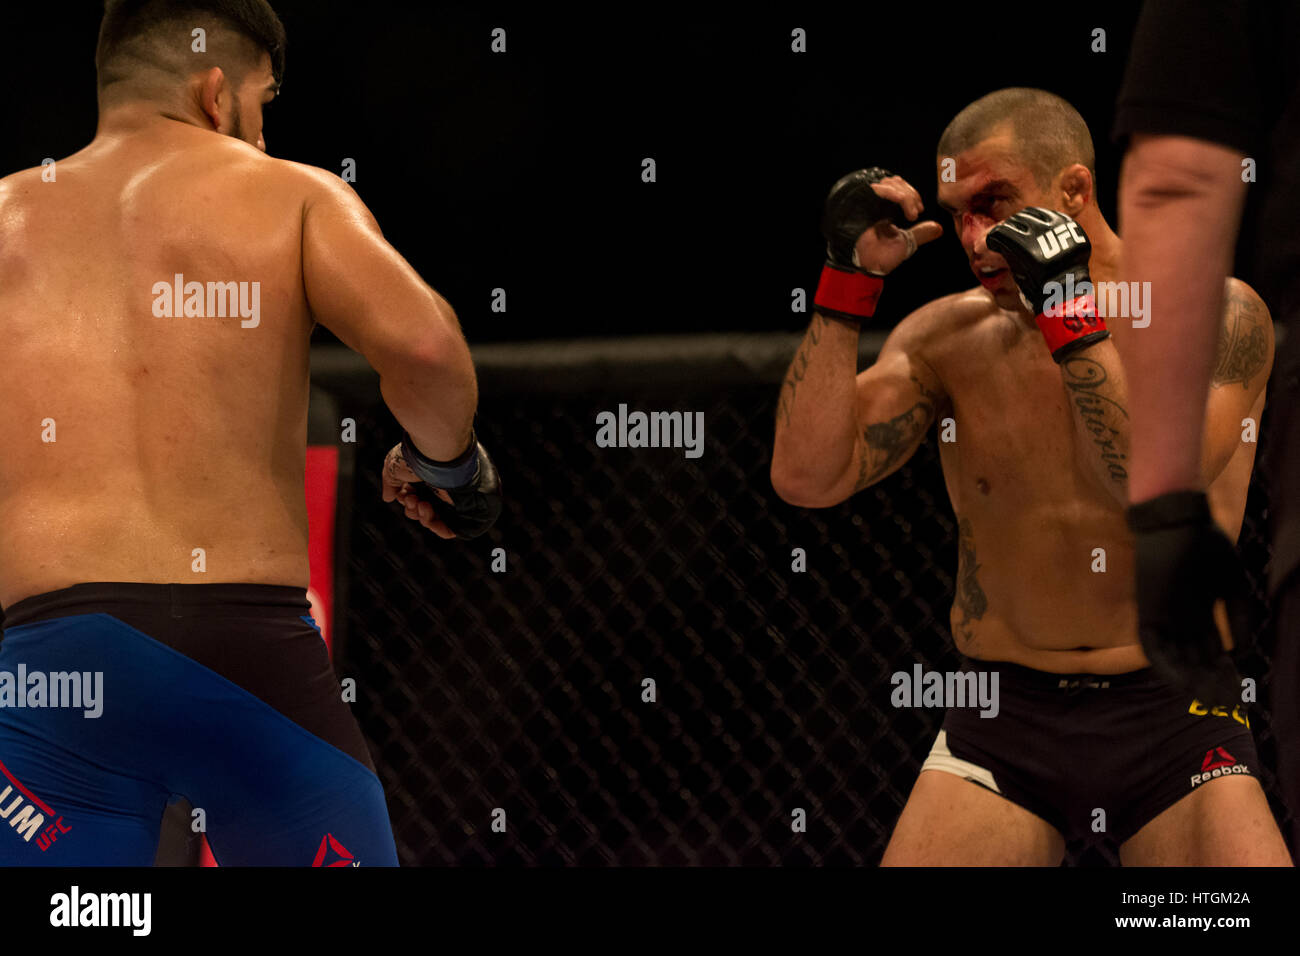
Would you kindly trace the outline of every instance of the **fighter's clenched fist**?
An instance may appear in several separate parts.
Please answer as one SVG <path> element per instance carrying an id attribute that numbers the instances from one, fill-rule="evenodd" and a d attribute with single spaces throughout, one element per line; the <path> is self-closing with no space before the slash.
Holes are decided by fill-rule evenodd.
<path id="1" fill-rule="evenodd" d="M 985 241 L 988 248 L 1004 258 L 1055 359 L 1058 363 L 1080 350 L 1109 337 L 1104 321 L 1097 315 L 1089 269 L 1091 245 L 1086 234 L 1075 220 L 1064 213 L 1040 207 L 1029 207 L 1009 217 L 989 231 Z"/>
<path id="2" fill-rule="evenodd" d="M 941 236 L 943 229 L 937 222 L 925 221 L 909 228 L 902 224 L 919 216 L 923 205 L 919 193 L 903 179 L 877 166 L 850 173 L 834 183 L 826 199 L 821 229 L 827 242 L 827 260 L 813 304 L 824 315 L 857 323 L 872 315 L 883 284 L 881 280 L 923 244 Z"/>

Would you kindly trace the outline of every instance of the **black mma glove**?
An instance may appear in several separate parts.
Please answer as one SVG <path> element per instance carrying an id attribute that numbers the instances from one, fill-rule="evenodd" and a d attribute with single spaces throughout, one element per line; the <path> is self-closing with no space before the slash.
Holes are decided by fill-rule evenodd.
<path id="1" fill-rule="evenodd" d="M 851 172 L 833 184 L 825 202 L 821 230 L 827 243 L 827 259 L 814 299 L 814 308 L 821 314 L 858 323 L 872 315 L 883 285 L 883 277 L 868 272 L 858 266 L 855 249 L 858 238 L 879 222 L 889 220 L 901 229 L 907 229 L 906 217 L 900 205 L 876 194 L 870 185 L 893 174 L 878 167 Z"/>
<path id="2" fill-rule="evenodd" d="M 1059 363 L 1071 354 L 1109 336 L 1103 320 L 1097 315 L 1089 270 L 1090 242 L 1080 226 L 1068 215 L 1038 207 L 1027 207 L 993 227 L 986 236 L 986 246 L 1004 258 L 1051 351 L 1053 359 Z M 1051 291 L 1045 289 L 1050 283 L 1056 286 Z"/>
<path id="3" fill-rule="evenodd" d="M 1249 632 L 1248 586 L 1235 548 L 1212 519 L 1207 499 L 1202 491 L 1171 492 L 1128 508 L 1127 523 L 1136 536 L 1136 594 L 1141 645 L 1157 672 L 1208 706 L 1235 706 L 1241 704 L 1241 681 L 1223 645 L 1212 614 L 1216 599 L 1224 598 L 1235 642 L 1239 645 Z"/>
<path id="4" fill-rule="evenodd" d="M 503 508 L 500 478 L 489 456 L 472 431 L 468 449 L 454 461 L 440 462 L 426 457 L 416 449 L 408 434 L 403 433 L 402 454 L 408 467 L 429 487 L 445 490 L 452 500 L 449 504 L 436 494 L 420 494 L 418 485 L 411 486 L 420 498 L 431 505 L 436 515 L 461 539 L 474 539 L 489 530 L 497 520 Z"/>

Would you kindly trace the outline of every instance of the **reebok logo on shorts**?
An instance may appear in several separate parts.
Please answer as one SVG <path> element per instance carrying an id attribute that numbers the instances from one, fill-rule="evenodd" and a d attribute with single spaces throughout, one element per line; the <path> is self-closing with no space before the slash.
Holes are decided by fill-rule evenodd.
<path id="1" fill-rule="evenodd" d="M 1216 747 L 1206 752 L 1202 763 L 1200 773 L 1193 774 L 1190 779 L 1190 784 L 1193 788 L 1210 779 L 1231 774 L 1251 774 L 1246 764 L 1241 764 L 1224 747 Z"/>
<path id="2" fill-rule="evenodd" d="M 331 834 L 327 833 L 322 839 L 313 863 L 312 867 L 343 867 L 350 866 L 357 867 L 361 864 L 354 859 L 353 855 Z M 327 858 L 332 852 L 332 856 L 327 860 Z"/>

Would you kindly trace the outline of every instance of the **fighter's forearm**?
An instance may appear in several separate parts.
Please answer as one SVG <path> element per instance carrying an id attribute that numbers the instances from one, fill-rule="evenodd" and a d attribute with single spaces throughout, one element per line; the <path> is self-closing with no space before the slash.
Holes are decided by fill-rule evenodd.
<path id="1" fill-rule="evenodd" d="M 858 332 L 848 323 L 827 319 L 815 311 L 807 333 L 786 374 L 778 401 L 772 471 L 809 490 L 824 490 L 832 487 L 851 465 L 856 437 L 856 387 Z"/>
<path id="2" fill-rule="evenodd" d="M 1123 278 L 1150 283 L 1149 327 L 1135 328 L 1117 322 L 1114 334 L 1129 376 L 1133 413 L 1132 434 L 1135 450 L 1129 493 L 1136 502 L 1170 491 L 1203 487 L 1202 454 L 1205 406 L 1221 326 L 1224 280 L 1229 269 L 1245 188 L 1240 177 L 1240 154 L 1228 148 L 1183 137 L 1137 137 L 1124 163 L 1119 204 L 1124 247 Z"/>
<path id="3" fill-rule="evenodd" d="M 468 349 L 459 350 L 451 350 L 432 365 L 418 363 L 398 368 L 386 368 L 380 379 L 381 394 L 387 406 L 409 435 L 419 451 L 430 459 L 450 462 L 467 449 L 477 402 L 477 387 L 475 373 Z"/>
<path id="4" fill-rule="evenodd" d="M 1096 477 L 1101 487 L 1109 493 L 1118 507 L 1126 507 L 1130 442 L 1129 397 L 1124 371 L 1115 347 L 1110 339 L 1104 339 L 1064 359 L 1060 366 L 1062 381 L 1074 421 L 1076 454 L 1082 468 Z"/>

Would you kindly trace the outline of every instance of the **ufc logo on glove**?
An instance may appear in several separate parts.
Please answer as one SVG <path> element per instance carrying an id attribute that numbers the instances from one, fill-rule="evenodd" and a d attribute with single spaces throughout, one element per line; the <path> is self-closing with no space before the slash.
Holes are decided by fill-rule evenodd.
<path id="1" fill-rule="evenodd" d="M 1071 220 L 1057 226 L 1053 231 L 1038 236 L 1037 240 L 1045 259 L 1051 259 L 1071 245 L 1070 239 L 1073 238 L 1073 244 L 1080 244 L 1087 241 L 1075 222 Z"/>

